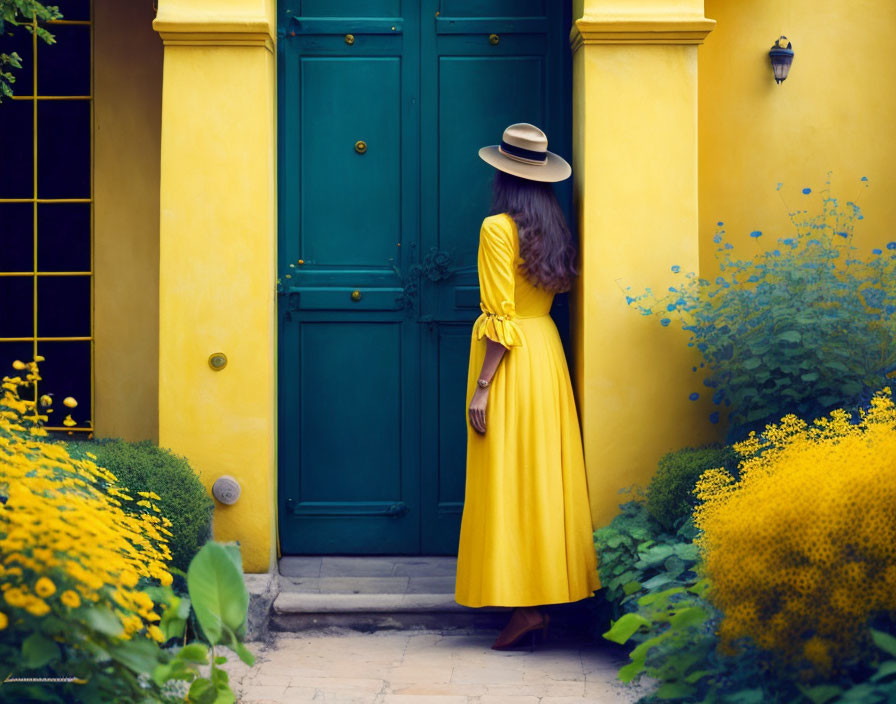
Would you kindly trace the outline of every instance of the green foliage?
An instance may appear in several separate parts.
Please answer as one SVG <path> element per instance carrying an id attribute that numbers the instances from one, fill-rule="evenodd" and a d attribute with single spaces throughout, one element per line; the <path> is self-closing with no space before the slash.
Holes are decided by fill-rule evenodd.
<path id="1" fill-rule="evenodd" d="M 796 233 L 740 259 L 732 257 L 733 245 L 723 242 L 724 228 L 715 235 L 720 274 L 712 281 L 687 273 L 683 282 L 658 299 L 651 291 L 626 299 L 645 315 L 656 315 L 665 326 L 675 317 L 691 336 L 689 345 L 699 348 L 709 373 L 703 383 L 714 391 L 713 402 L 731 406 L 729 441 L 791 412 L 812 419 L 842 405 L 859 405 L 887 383 L 887 376 L 896 366 L 896 241 L 872 250 L 868 257 L 858 256 L 852 243 L 855 221 L 863 219 L 859 206 L 851 200 L 842 205 L 830 194 L 830 179 L 822 193 L 822 212 L 810 217 L 804 208 L 788 213 Z M 763 232 L 753 231 L 753 241 L 759 242 Z"/>
<path id="2" fill-rule="evenodd" d="M 710 601 L 709 584 L 693 540 L 697 534 L 691 519 L 684 521 L 674 535 L 652 517 L 644 500 L 626 501 L 610 525 L 594 532 L 603 592 L 612 613 L 609 628 L 601 635 L 612 642 L 633 645 L 629 662 L 619 670 L 619 678 L 627 683 L 646 676 L 659 681 L 656 689 L 639 700 L 639 704 L 657 704 L 661 702 L 739 704 L 867 704 L 896 703 L 896 640 L 893 622 L 884 614 L 870 633 L 881 654 L 877 660 L 845 663 L 837 679 L 811 688 L 802 685 L 796 672 L 791 672 L 745 637 L 735 642 L 735 655 L 719 649 L 718 629 L 724 615 Z"/>
<path id="3" fill-rule="evenodd" d="M 767 676 L 757 650 L 744 643 L 740 657 L 726 657 L 716 652 L 717 639 L 715 631 L 722 616 L 705 597 L 707 582 L 700 574 L 699 552 L 693 542 L 696 532 L 691 520 L 684 521 L 675 533 L 666 532 L 650 514 L 645 502 L 636 500 L 620 505 L 620 512 L 608 526 L 595 532 L 601 581 L 615 619 L 603 636 L 614 643 L 634 643 L 630 663 L 620 669 L 619 678 L 627 683 L 644 675 L 659 680 L 659 687 L 640 702 L 682 701 L 719 702 L 742 704 L 786 701 L 756 687 L 756 682 Z"/>
<path id="4" fill-rule="evenodd" d="M 677 451 L 668 453 L 661 458 L 646 493 L 646 507 L 649 514 L 666 530 L 673 531 L 690 518 L 697 501 L 693 490 L 700 475 L 706 470 L 712 468 L 724 467 L 736 476 L 739 457 L 731 447 L 720 444 L 714 444 L 695 448 L 684 448 Z"/>
<path id="5" fill-rule="evenodd" d="M 190 565 L 189 596 L 179 596 L 168 586 L 149 585 L 144 590 L 163 611 L 158 626 L 162 633 L 162 643 L 177 639 L 173 645 L 166 648 L 148 638 L 126 638 L 121 623 L 111 609 L 102 605 L 81 607 L 84 622 L 91 630 L 73 629 L 71 624 L 45 615 L 41 630 L 33 632 L 11 651 L 10 645 L 0 640 L 0 662 L 16 664 L 15 677 L 76 677 L 77 681 L 49 688 L 42 685 L 5 682 L 0 690 L 0 702 L 41 701 L 61 704 L 73 701 L 95 704 L 111 702 L 184 702 L 186 697 L 198 704 L 230 704 L 235 702 L 226 671 L 218 667 L 228 660 L 215 649 L 223 646 L 233 651 L 245 664 L 254 665 L 254 656 L 242 642 L 246 634 L 248 611 L 248 594 L 242 579 L 241 559 L 238 546 L 210 541 L 203 546 Z M 191 609 L 202 625 L 204 638 L 182 643 Z M 208 676 L 202 676 L 199 666 L 209 666 Z"/>
<path id="6" fill-rule="evenodd" d="M 627 683 L 645 675 L 659 680 L 658 688 L 640 700 L 640 704 L 660 702 L 717 702 L 721 704 L 789 704 L 803 701 L 792 684 L 775 680 L 767 670 L 757 650 L 745 644 L 743 652 L 736 658 L 723 655 L 717 652 L 715 630 L 722 616 L 705 597 L 708 584 L 704 578 L 696 578 L 688 585 L 649 591 L 638 599 L 636 612 L 626 614 L 612 624 L 603 637 L 617 643 L 635 643 L 629 663 L 620 669 L 619 678 Z"/>
<path id="7" fill-rule="evenodd" d="M 871 628 L 869 635 L 877 649 L 878 657 L 870 663 L 857 663 L 853 669 L 862 669 L 862 677 L 851 676 L 849 672 L 838 681 L 810 687 L 800 687 L 800 691 L 814 704 L 866 704 L 891 703 L 896 701 L 896 637 L 886 632 Z"/>
<path id="8" fill-rule="evenodd" d="M 133 492 L 152 491 L 161 497 L 157 502 L 163 513 L 172 523 L 169 545 L 172 555 L 171 565 L 185 572 L 200 548 L 211 536 L 211 523 L 214 506 L 214 501 L 186 459 L 148 440 L 132 443 L 117 438 L 86 441 L 65 441 L 71 456 L 82 458 L 89 452 L 97 456 L 96 463 L 116 476 L 120 484 Z"/>
<path id="9" fill-rule="evenodd" d="M 8 25 L 12 27 L 23 26 L 30 32 L 35 32 L 40 39 L 49 44 L 55 43 L 55 37 L 39 23 L 51 20 L 61 19 L 62 15 L 57 6 L 43 4 L 35 0 L 0 0 L 0 37 L 11 34 Z M 0 101 L 13 95 L 12 85 L 15 81 L 15 77 L 10 68 L 21 69 L 21 58 L 16 52 L 6 53 L 0 51 Z M 36 19 L 36 23 L 32 25 L 32 18 Z"/>
<path id="10" fill-rule="evenodd" d="M 595 531 L 594 538 L 598 556 L 598 570 L 606 599 L 612 604 L 614 616 L 636 607 L 635 600 L 647 591 L 689 584 L 695 576 L 693 570 L 698 558 L 698 551 L 691 541 L 695 532 L 692 522 L 684 522 L 676 533 L 665 532 L 660 524 L 652 519 L 643 500 L 633 500 L 620 505 L 620 511 L 610 524 Z"/>
<path id="11" fill-rule="evenodd" d="M 236 700 L 230 688 L 227 672 L 216 666 L 226 662 L 226 657 L 216 654 L 215 646 L 224 646 L 232 650 L 248 665 L 254 665 L 254 656 L 243 644 L 247 629 L 249 596 L 243 581 L 241 555 L 237 545 L 208 541 L 191 561 L 187 575 L 189 598 L 176 596 L 170 588 L 159 588 L 158 592 L 169 605 L 159 625 L 166 638 L 179 638 L 183 636 L 190 606 L 200 624 L 203 639 L 166 652 L 150 670 L 154 684 L 161 688 L 172 681 L 190 683 L 180 695 L 187 694 L 190 702 L 201 704 L 230 704 Z M 208 677 L 200 676 L 200 665 L 210 665 Z"/>

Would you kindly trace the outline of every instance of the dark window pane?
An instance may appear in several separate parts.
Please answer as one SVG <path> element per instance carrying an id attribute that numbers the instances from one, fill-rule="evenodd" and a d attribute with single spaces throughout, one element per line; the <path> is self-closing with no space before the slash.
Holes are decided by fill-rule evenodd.
<path id="1" fill-rule="evenodd" d="M 38 337 L 90 336 L 90 276 L 38 276 Z"/>
<path id="2" fill-rule="evenodd" d="M 33 198 L 33 101 L 5 100 L 0 104 L 0 132 L 3 141 L 0 157 L 0 198 Z"/>
<path id="3" fill-rule="evenodd" d="M 16 359 L 25 363 L 33 361 L 33 342 L 0 342 L 0 378 L 7 376 L 12 377 L 17 376 L 25 380 L 29 370 L 15 370 L 12 365 Z M 33 385 L 19 386 L 19 397 L 28 400 L 34 400 Z M 39 372 L 42 372 L 42 364 L 39 364 Z"/>
<path id="4" fill-rule="evenodd" d="M 70 414 L 79 427 L 89 427 L 91 414 L 90 341 L 38 342 L 38 354 L 45 356 L 45 361 L 39 363 L 40 374 L 42 378 L 38 383 L 38 394 L 50 394 L 53 400 L 46 424 L 52 426 L 62 426 L 66 415 Z M 75 408 L 64 406 L 63 401 L 68 395 L 72 397 L 78 402 Z"/>
<path id="5" fill-rule="evenodd" d="M 29 203 L 0 203 L 0 271 L 11 272 L 33 271 L 33 205 Z"/>
<path id="6" fill-rule="evenodd" d="M 0 338 L 7 337 L 28 337 L 33 336 L 33 276 L 2 276 L 0 280 Z"/>
<path id="7" fill-rule="evenodd" d="M 38 271 L 90 271 L 90 204 L 42 203 L 38 205 Z"/>
<path id="8" fill-rule="evenodd" d="M 90 7 L 90 0 L 57 0 L 51 4 L 57 5 L 65 20 L 90 20 L 90 15 L 89 11 Z M 51 31 L 54 28 L 50 27 Z"/>
<path id="9" fill-rule="evenodd" d="M 73 101 L 62 100 L 58 101 L 38 101 L 38 198 L 90 198 L 90 101 L 79 100 Z"/>
<path id="10" fill-rule="evenodd" d="M 15 96 L 28 96 L 33 94 L 33 36 L 26 27 L 7 24 L 4 32 L 0 37 L 0 53 L 10 54 L 15 51 L 20 57 L 21 68 L 4 67 L 4 70 L 8 70 L 15 78 L 12 89 Z"/>
<path id="11" fill-rule="evenodd" d="M 90 27 L 86 25 L 53 25 L 49 29 L 55 36 L 56 42 L 50 45 L 39 39 L 37 48 L 38 88 L 38 96 L 85 96 L 90 94 Z"/>

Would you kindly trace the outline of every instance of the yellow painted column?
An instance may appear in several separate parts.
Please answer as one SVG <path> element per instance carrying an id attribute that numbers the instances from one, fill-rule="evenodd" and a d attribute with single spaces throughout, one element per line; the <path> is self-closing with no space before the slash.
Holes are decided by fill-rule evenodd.
<path id="1" fill-rule="evenodd" d="M 275 561 L 276 413 L 276 312 L 275 16 L 275 0 L 161 0 L 154 26 L 164 41 L 162 112 L 159 273 L 159 444 L 187 457 L 209 488 L 220 475 L 231 475 L 241 483 L 242 495 L 234 505 L 217 504 L 214 520 L 214 539 L 240 542 L 245 572 L 267 572 Z M 226 354 L 227 365 L 215 372 L 208 359 L 216 352 Z"/>
<path id="2" fill-rule="evenodd" d="M 580 0 L 572 6 L 582 13 L 572 28 L 574 169 L 582 274 L 571 297 L 575 380 L 581 419 L 594 528 L 609 524 L 625 497 L 617 492 L 636 483 L 646 487 L 663 453 L 714 439 L 717 429 L 706 419 L 713 407 L 692 367 L 700 362 L 695 349 L 687 347 L 687 334 L 671 326 L 664 328 L 625 303 L 626 285 L 636 293 L 648 286 L 660 294 L 677 281 L 670 266 L 697 272 L 699 264 L 697 150 L 697 48 L 715 24 L 703 16 L 703 0 Z M 688 399 L 694 391 L 701 395 L 697 402 Z"/>

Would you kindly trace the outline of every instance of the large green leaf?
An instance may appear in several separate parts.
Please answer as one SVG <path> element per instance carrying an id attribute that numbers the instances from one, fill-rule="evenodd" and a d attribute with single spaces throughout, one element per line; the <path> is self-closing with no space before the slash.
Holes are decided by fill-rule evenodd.
<path id="1" fill-rule="evenodd" d="M 874 629 L 869 629 L 873 640 L 877 647 L 883 650 L 893 657 L 896 657 L 896 637 L 893 636 L 885 632 Z"/>
<path id="2" fill-rule="evenodd" d="M 700 607 L 688 607 L 674 614 L 669 624 L 674 628 L 682 628 L 703 623 L 708 617 L 706 610 Z"/>
<path id="3" fill-rule="evenodd" d="M 874 675 L 870 679 L 873 681 L 878 681 L 893 675 L 896 674 L 896 660 L 887 660 L 880 665 Z"/>
<path id="4" fill-rule="evenodd" d="M 240 641 L 234 633 L 228 629 L 225 635 L 229 635 L 230 639 L 227 645 L 230 648 L 237 654 L 244 663 L 250 666 L 254 665 L 255 659 L 254 655 Z"/>
<path id="5" fill-rule="evenodd" d="M 194 611 L 206 638 L 214 645 L 222 641 L 222 625 L 226 625 L 233 630 L 237 630 L 245 620 L 248 608 L 248 595 L 242 576 L 228 550 L 220 543 L 209 541 L 200 550 L 193 559 L 189 567 L 187 577 L 188 590 Z"/>
<path id="6" fill-rule="evenodd" d="M 609 630 L 602 634 L 604 638 L 623 645 L 641 626 L 646 626 L 651 625 L 649 621 L 639 614 L 635 613 L 627 613 L 614 622 Z"/>
<path id="7" fill-rule="evenodd" d="M 99 605 L 89 609 L 86 613 L 84 618 L 88 625 L 93 629 L 103 634 L 116 637 L 122 635 L 124 631 L 123 625 L 117 615 L 109 608 L 103 605 Z"/>
<path id="8" fill-rule="evenodd" d="M 799 686 L 800 691 L 815 704 L 825 704 L 843 693 L 843 689 L 835 685 L 820 685 L 809 688 Z"/>
<path id="9" fill-rule="evenodd" d="M 61 654 L 58 644 L 53 640 L 40 633 L 35 632 L 28 636 L 22 643 L 21 651 L 24 665 L 29 668 L 38 668 L 43 666 L 52 661 L 59 659 Z"/>
<path id="10" fill-rule="evenodd" d="M 158 626 L 162 632 L 166 641 L 171 638 L 179 638 L 183 635 L 190 609 L 190 600 L 186 597 L 175 597 L 167 608 L 163 612 Z"/>
<path id="11" fill-rule="evenodd" d="M 800 342 L 801 338 L 801 334 L 797 331 L 793 330 L 788 330 L 777 335 L 777 339 L 784 341 L 796 343 Z"/>
<path id="12" fill-rule="evenodd" d="M 129 640 L 124 640 L 115 646 L 110 648 L 109 652 L 112 658 L 121 663 L 136 673 L 152 673 L 159 662 L 160 648 L 152 641 L 141 637 Z"/>

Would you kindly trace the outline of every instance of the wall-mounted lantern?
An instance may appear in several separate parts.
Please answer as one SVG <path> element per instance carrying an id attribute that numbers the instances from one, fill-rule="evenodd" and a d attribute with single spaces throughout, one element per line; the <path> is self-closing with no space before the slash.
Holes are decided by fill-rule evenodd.
<path id="1" fill-rule="evenodd" d="M 793 59 L 794 53 L 791 47 L 791 43 L 786 36 L 782 35 L 776 41 L 770 50 L 769 55 L 776 83 L 779 84 L 786 79 Z"/>

